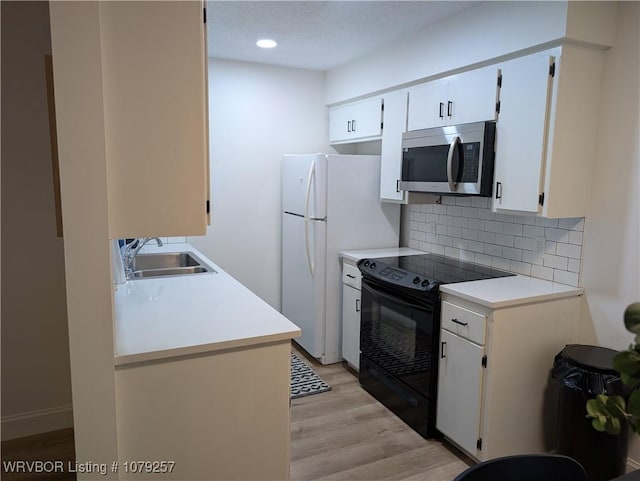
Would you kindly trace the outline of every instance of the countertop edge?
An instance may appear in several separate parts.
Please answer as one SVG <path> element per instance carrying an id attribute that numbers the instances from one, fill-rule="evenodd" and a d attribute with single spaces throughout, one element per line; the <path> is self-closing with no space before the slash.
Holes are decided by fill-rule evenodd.
<path id="1" fill-rule="evenodd" d="M 520 298 L 492 302 L 482 298 L 459 291 L 446 285 L 442 285 L 439 290 L 446 294 L 460 298 L 491 309 L 497 309 L 552 300 L 571 297 L 577 297 L 584 294 L 584 288 L 575 288 L 565 291 L 559 292 L 543 293 L 524 296 Z"/>

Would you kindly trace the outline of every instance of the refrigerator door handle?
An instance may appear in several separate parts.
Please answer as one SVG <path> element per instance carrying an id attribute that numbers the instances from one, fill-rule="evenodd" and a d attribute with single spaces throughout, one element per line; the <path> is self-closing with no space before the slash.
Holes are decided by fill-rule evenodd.
<path id="1" fill-rule="evenodd" d="M 314 273 L 314 265 L 313 261 L 311 257 L 310 249 L 309 236 L 309 224 L 311 221 L 308 214 L 312 183 L 315 176 L 315 160 L 313 160 L 311 164 L 307 180 L 307 184 L 305 201 L 304 224 L 304 233 L 306 256 L 309 270 L 312 276 Z"/>

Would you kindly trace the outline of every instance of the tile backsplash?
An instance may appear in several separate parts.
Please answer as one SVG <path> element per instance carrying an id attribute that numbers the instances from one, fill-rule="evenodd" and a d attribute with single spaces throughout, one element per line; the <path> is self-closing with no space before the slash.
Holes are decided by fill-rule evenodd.
<path id="1" fill-rule="evenodd" d="M 508 271 L 553 281 L 573 286 L 578 286 L 581 262 L 584 222 L 584 218 L 547 219 L 538 217 L 498 214 L 491 212 L 489 198 L 442 196 L 442 204 L 410 205 L 404 207 L 408 212 L 408 227 L 403 227 L 409 247 L 489 266 Z"/>

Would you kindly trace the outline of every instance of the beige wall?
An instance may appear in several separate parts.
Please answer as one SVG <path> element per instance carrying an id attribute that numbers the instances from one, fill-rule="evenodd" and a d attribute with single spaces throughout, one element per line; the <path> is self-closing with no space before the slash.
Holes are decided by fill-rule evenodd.
<path id="1" fill-rule="evenodd" d="M 2 342 L 2 439 L 71 426 L 71 395 L 63 243 L 56 233 L 48 117 L 44 63 L 44 55 L 51 53 L 48 4 L 44 2 L 2 2 L 1 56 L 2 60 L 2 198 L 2 326 L 1 330 Z"/>
<path id="2" fill-rule="evenodd" d="M 640 300 L 640 154 L 640 2 L 620 2 L 617 23 L 617 37 L 613 48 L 605 52 L 605 57 L 599 130 L 590 205 L 585 222 L 583 262 L 581 284 L 587 289 L 582 312 L 582 342 L 605 346 L 616 350 L 626 348 L 634 339 L 624 328 L 622 318 L 626 305 Z M 630 458 L 640 462 L 640 439 L 636 436 L 630 449 Z"/>

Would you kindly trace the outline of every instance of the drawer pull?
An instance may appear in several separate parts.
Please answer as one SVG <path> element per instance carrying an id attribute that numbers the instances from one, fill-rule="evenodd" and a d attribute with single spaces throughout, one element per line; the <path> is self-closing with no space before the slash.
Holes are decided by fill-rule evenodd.
<path id="1" fill-rule="evenodd" d="M 466 326 L 469 324 L 466 322 L 462 322 L 455 318 L 452 318 L 451 321 L 462 326 Z"/>
<path id="2" fill-rule="evenodd" d="M 446 346 L 446 341 L 442 341 L 441 344 L 441 359 L 444 359 L 446 356 L 445 348 Z"/>
<path id="3" fill-rule="evenodd" d="M 350 274 L 346 274 L 346 276 L 352 279 L 356 279 L 354 278 L 356 277 Z"/>

